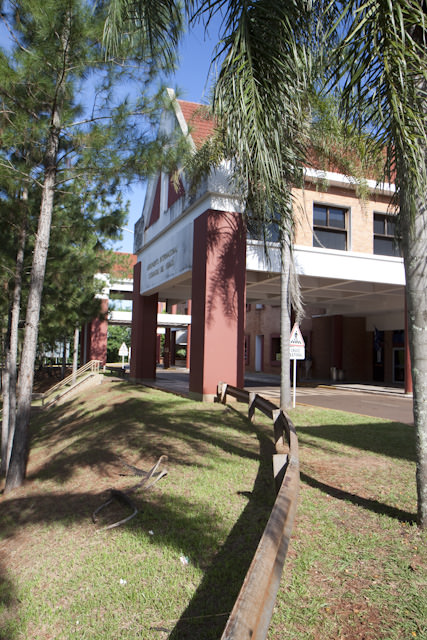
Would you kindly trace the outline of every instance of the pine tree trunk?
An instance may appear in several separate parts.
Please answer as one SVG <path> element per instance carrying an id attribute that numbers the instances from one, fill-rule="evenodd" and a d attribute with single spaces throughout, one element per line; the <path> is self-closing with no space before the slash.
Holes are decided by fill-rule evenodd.
<path id="1" fill-rule="evenodd" d="M 10 400 L 10 338 L 11 316 L 11 311 L 9 314 L 7 331 L 4 343 L 4 365 L 2 379 L 2 400 L 3 404 L 2 411 L 1 453 L 0 477 L 5 477 L 7 472 L 7 462 L 8 456 L 7 456 L 9 433 L 9 422 Z"/>
<path id="2" fill-rule="evenodd" d="M 19 246 L 17 257 L 14 293 L 13 297 L 11 330 L 10 343 L 10 393 L 9 400 L 10 404 L 9 417 L 9 430 L 7 460 L 7 467 L 9 465 L 16 421 L 16 414 L 17 398 L 16 394 L 17 386 L 17 371 L 19 326 L 22 290 L 22 279 L 27 228 L 27 212 L 24 211 L 23 223 L 20 231 Z M 26 189 L 24 189 L 23 198 L 24 207 L 28 198 L 28 194 Z"/>
<path id="3" fill-rule="evenodd" d="M 407 307 L 408 311 L 408 326 L 413 386 L 413 406 L 414 414 L 417 464 L 416 475 L 418 506 L 418 522 L 421 527 L 427 527 L 427 289 L 426 285 L 427 277 L 427 193 L 418 198 L 415 219 L 411 221 L 410 208 L 404 205 L 407 200 L 403 186 L 401 199 L 402 233 L 402 244 L 405 266 Z"/>
<path id="4" fill-rule="evenodd" d="M 73 363 L 72 369 L 73 377 L 73 385 L 75 382 L 75 376 L 78 366 L 78 358 L 79 336 L 79 329 L 75 327 L 74 338 Z"/>
<path id="5" fill-rule="evenodd" d="M 20 313 L 22 286 L 22 277 L 26 236 L 27 215 L 25 210 L 19 235 L 17 256 L 15 269 L 14 288 L 7 342 L 6 361 L 5 369 L 7 378 L 3 393 L 2 438 L 2 445 L 1 476 L 6 475 L 9 463 L 14 432 L 15 428 L 16 412 L 16 393 L 18 342 L 18 332 Z M 28 196 L 26 188 L 23 194 L 23 203 L 26 203 Z"/>
<path id="6" fill-rule="evenodd" d="M 21 355 L 17 400 L 16 421 L 10 460 L 6 479 L 5 494 L 22 485 L 25 479 L 29 448 L 29 426 L 39 321 L 43 288 L 53 211 L 57 168 L 57 160 L 61 127 L 61 108 L 66 82 L 72 14 L 68 11 L 64 24 L 61 39 L 63 46 L 63 68 L 58 77 L 57 91 L 52 106 L 52 118 L 44 156 L 44 177 L 38 226 L 34 249 L 25 325 L 24 342 Z"/>
<path id="7" fill-rule="evenodd" d="M 290 293 L 289 289 L 290 283 L 290 239 L 287 233 L 284 233 L 281 242 L 281 304 L 280 323 L 281 345 L 281 370 L 280 393 L 280 406 L 282 410 L 287 410 L 291 405 L 290 355 L 290 333 L 291 329 L 290 304 Z"/>
<path id="8" fill-rule="evenodd" d="M 56 170 L 56 162 L 59 143 L 59 114 L 57 110 L 53 113 L 53 122 L 48 140 L 45 158 L 45 174 L 42 192 L 41 205 L 38 227 L 34 250 L 26 317 L 24 342 L 22 351 L 18 386 L 16 422 L 10 461 L 6 480 L 5 493 L 17 487 L 21 486 L 25 478 L 29 446 L 28 435 L 33 383 L 38 331 L 43 285 L 50 234 L 54 197 Z"/>
<path id="9" fill-rule="evenodd" d="M 66 371 L 66 359 L 67 341 L 65 337 L 63 340 L 62 360 L 61 371 L 61 379 L 62 381 L 65 377 Z"/>

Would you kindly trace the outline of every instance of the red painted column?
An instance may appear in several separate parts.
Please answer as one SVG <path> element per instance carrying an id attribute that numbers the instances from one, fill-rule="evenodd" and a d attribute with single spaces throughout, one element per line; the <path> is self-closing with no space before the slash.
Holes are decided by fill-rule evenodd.
<path id="1" fill-rule="evenodd" d="M 161 354 L 161 337 L 162 336 L 158 335 L 156 337 L 156 364 L 160 364 Z"/>
<path id="2" fill-rule="evenodd" d="M 413 393 L 413 386 L 411 368 L 411 361 L 409 344 L 408 325 L 408 315 L 406 295 L 405 296 L 405 307 L 404 312 L 405 316 L 404 337 L 405 354 L 404 369 L 405 393 Z"/>
<path id="3" fill-rule="evenodd" d="M 101 361 L 102 366 L 106 364 L 107 356 L 108 319 L 108 299 L 102 299 L 100 308 L 101 318 L 96 318 L 92 320 L 88 328 L 88 336 L 87 353 L 88 361 L 95 360 Z"/>
<path id="4" fill-rule="evenodd" d="M 342 315 L 337 315 L 332 317 L 333 343 L 333 350 L 332 355 L 333 361 L 332 365 L 338 369 L 342 369 L 343 363 L 343 319 Z"/>
<path id="5" fill-rule="evenodd" d="M 155 379 L 156 375 L 157 315 L 158 294 L 147 296 L 140 295 L 140 287 L 141 263 L 139 262 L 134 266 L 132 321 L 130 377 L 136 379 Z"/>
<path id="6" fill-rule="evenodd" d="M 176 362 L 176 333 L 175 331 L 171 331 L 170 342 L 170 366 L 175 366 Z"/>
<path id="7" fill-rule="evenodd" d="M 186 369 L 190 369 L 191 347 L 191 324 L 187 326 L 187 342 L 186 363 Z M 192 314 L 192 301 L 190 298 L 187 303 L 187 314 L 191 316 Z"/>
<path id="8" fill-rule="evenodd" d="M 244 325 L 245 303 L 246 238 L 241 214 L 208 210 L 194 221 L 192 281 L 192 312 L 190 378 L 190 396 L 198 399 L 211 400 L 216 394 L 218 381 L 222 381 L 243 388 L 244 380 Z"/>
<path id="9" fill-rule="evenodd" d="M 339 373 L 343 368 L 343 319 L 342 315 L 336 315 L 332 317 L 332 367 L 336 367 L 336 373 L 337 381 L 339 378 Z"/>
<path id="10" fill-rule="evenodd" d="M 163 355 L 163 361 L 164 369 L 166 369 L 170 368 L 170 362 L 171 340 L 171 330 L 168 326 L 165 330 L 165 337 Z"/>
<path id="11" fill-rule="evenodd" d="M 88 356 L 87 339 L 89 328 L 89 324 L 85 323 L 82 327 L 80 333 L 80 360 L 81 366 L 88 362 Z"/>

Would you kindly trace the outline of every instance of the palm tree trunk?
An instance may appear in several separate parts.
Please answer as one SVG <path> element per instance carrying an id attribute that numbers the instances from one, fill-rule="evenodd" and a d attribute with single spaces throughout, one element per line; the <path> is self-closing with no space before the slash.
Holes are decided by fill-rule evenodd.
<path id="1" fill-rule="evenodd" d="M 427 192 L 418 197 L 415 217 L 411 216 L 410 208 L 404 205 L 411 196 L 405 193 L 405 185 L 401 187 L 402 245 L 405 267 L 409 341 L 411 357 L 411 365 L 413 384 L 413 401 L 417 463 L 416 474 L 418 505 L 418 522 L 421 527 L 427 526 L 427 291 L 425 285 L 427 277 L 427 261 L 426 257 L 427 237 Z"/>
<path id="2" fill-rule="evenodd" d="M 290 282 L 290 239 L 287 232 L 283 230 L 281 241 L 281 304 L 280 323 L 281 345 L 281 370 L 280 393 L 280 406 L 282 410 L 288 409 L 291 405 L 290 357 L 290 339 L 291 323 L 290 292 L 289 288 Z"/>

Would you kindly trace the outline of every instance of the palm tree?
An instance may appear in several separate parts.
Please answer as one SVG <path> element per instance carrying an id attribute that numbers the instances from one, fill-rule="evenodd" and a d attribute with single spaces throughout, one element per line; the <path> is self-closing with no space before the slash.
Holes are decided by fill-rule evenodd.
<path id="1" fill-rule="evenodd" d="M 301 170 L 307 121 L 307 89 L 313 76 L 311 52 L 316 49 L 322 30 L 327 33 L 325 39 L 329 68 L 336 71 L 331 77 L 336 88 L 344 85 L 346 115 L 371 135 L 374 145 L 387 149 L 386 170 L 394 169 L 400 212 L 402 243 L 406 274 L 417 452 L 418 519 L 420 526 L 425 526 L 427 519 L 427 274 L 426 255 L 427 240 L 426 117 L 426 90 L 427 72 L 426 55 L 425 3 L 414 0 L 354 0 L 350 2 L 324 2 L 312 0 L 255 0 L 249 3 L 244 0 L 187 0 L 183 5 L 190 16 L 207 20 L 217 11 L 223 15 L 223 27 L 217 53 L 221 68 L 213 99 L 214 110 L 224 131 L 224 148 L 235 160 L 235 178 L 245 199 L 249 224 L 265 231 L 275 211 L 280 211 L 285 248 L 292 234 L 291 187 L 297 183 Z M 114 4 L 138 10 L 145 3 L 134 3 L 130 0 L 113 0 Z M 283 349 L 282 361 L 287 357 Z"/>
<path id="2" fill-rule="evenodd" d="M 213 97 L 213 110 L 222 129 L 226 154 L 233 159 L 233 178 L 245 204 L 244 209 L 248 231 L 263 239 L 266 249 L 271 225 L 278 225 L 281 248 L 281 381 L 280 404 L 283 409 L 290 408 L 291 402 L 289 339 L 291 327 L 291 307 L 295 308 L 298 322 L 301 314 L 296 278 L 291 283 L 292 269 L 293 220 L 292 187 L 302 184 L 303 177 L 302 168 L 305 155 L 309 120 L 308 99 L 311 75 L 311 60 L 305 36 L 308 30 L 309 13 L 305 1 L 297 0 L 293 2 L 219 2 L 214 10 L 222 10 L 223 26 L 220 42 L 217 47 L 217 56 L 222 62 Z M 212 11 L 210 1 L 201 3 L 198 13 Z"/>
<path id="3" fill-rule="evenodd" d="M 413 383 L 417 463 L 418 521 L 421 527 L 427 524 L 427 215 L 426 124 L 427 104 L 426 3 L 412 0 L 358 0 L 345 3 L 345 11 L 336 17 L 337 6 L 333 6 L 329 19 L 335 19 L 333 33 L 340 35 L 340 41 L 334 52 L 332 81 L 335 85 L 343 83 L 343 107 L 347 118 L 370 133 L 370 139 L 377 149 L 386 149 L 385 171 L 396 183 L 396 201 L 400 209 L 399 219 L 401 242 L 405 266 L 409 337 Z"/>

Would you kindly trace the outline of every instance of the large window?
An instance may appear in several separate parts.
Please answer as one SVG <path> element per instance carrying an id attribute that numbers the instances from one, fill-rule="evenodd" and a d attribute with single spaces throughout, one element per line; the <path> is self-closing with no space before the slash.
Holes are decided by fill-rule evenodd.
<path id="1" fill-rule="evenodd" d="M 374 213 L 373 229 L 374 239 L 374 254 L 390 256 L 400 256 L 401 252 L 396 235 L 396 227 L 395 216 L 381 213 Z"/>
<path id="2" fill-rule="evenodd" d="M 341 250 L 347 250 L 348 239 L 347 241 L 348 218 L 349 214 L 348 209 L 314 204 L 313 209 L 313 246 Z"/>

